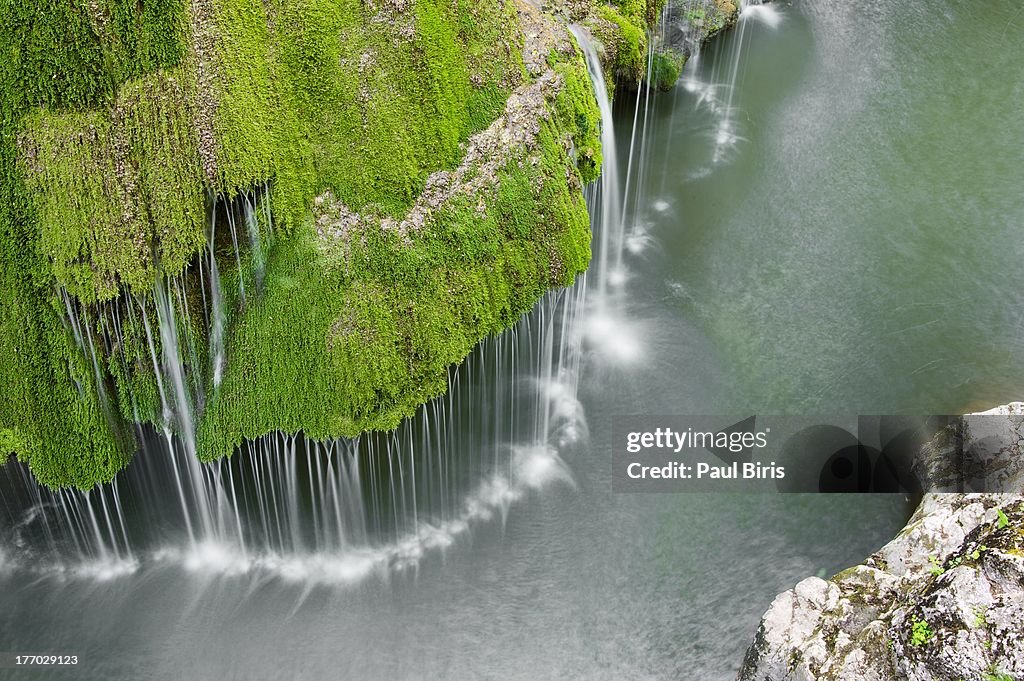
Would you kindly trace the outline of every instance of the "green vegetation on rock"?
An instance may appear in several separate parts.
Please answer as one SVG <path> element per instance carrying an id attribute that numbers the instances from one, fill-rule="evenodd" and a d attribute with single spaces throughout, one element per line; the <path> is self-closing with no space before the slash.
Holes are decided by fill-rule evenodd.
<path id="1" fill-rule="evenodd" d="M 911 623 L 910 640 L 909 638 L 910 645 L 918 647 L 925 645 L 934 638 L 935 634 L 929 623 L 925 620 L 921 620 L 914 618 Z"/>
<path id="2" fill-rule="evenodd" d="M 588 23 L 589 28 L 602 43 L 611 56 L 611 77 L 637 83 L 645 78 L 647 70 L 647 39 L 646 26 L 643 13 L 627 9 L 623 12 L 611 5 L 600 5 L 595 8 L 595 18 Z"/>
<path id="3" fill-rule="evenodd" d="M 313 200 L 326 195 L 365 215 L 399 220 L 418 199 L 432 173 L 457 167 L 471 138 L 501 115 L 512 91 L 528 81 L 516 4 L 505 0 L 200 0 L 135 4 L 82 1 L 60 5 L 38 2 L 0 7 L 7 34 L 0 44 L 0 180 L 0 451 L 17 453 L 46 485 L 88 487 L 112 477 L 131 457 L 127 423 L 161 420 L 161 399 L 151 359 L 161 354 L 155 297 L 162 290 L 180 307 L 176 320 L 191 389 L 203 391 L 198 453 L 207 459 L 229 454 L 243 439 L 282 429 L 324 439 L 391 427 L 446 387 L 446 371 L 484 337 L 510 326 L 547 288 L 569 284 L 590 260 L 588 218 L 579 189 L 600 167 L 598 116 L 581 58 L 570 50 L 551 53 L 560 88 L 539 123 L 534 146 L 515 151 L 481 195 L 460 196 L 438 208 L 412 233 L 367 228 L 350 240 L 324 234 L 312 217 Z M 201 285 L 213 196 L 223 221 L 224 205 L 268 193 L 274 223 L 259 215 L 260 251 L 251 250 L 243 230 L 240 259 L 219 222 L 215 247 L 228 311 L 224 382 L 212 389 Z M 117 311 L 118 338 L 108 355 L 100 341 Z M 265 258 L 266 275 L 256 287 L 257 262 Z"/>
<path id="4" fill-rule="evenodd" d="M 443 207 L 420 232 L 409 235 L 410 244 L 396 231 L 374 230 L 351 239 L 325 243 L 312 229 L 302 228 L 272 251 L 265 292 L 238 323 L 229 350 L 230 362 L 223 386 L 214 394 L 200 432 L 200 451 L 205 458 L 229 454 L 243 438 L 253 438 L 271 430 L 300 431 L 313 438 L 353 436 L 364 430 L 390 430 L 419 405 L 447 389 L 447 366 L 461 361 L 481 338 L 511 326 L 547 288 L 567 285 L 589 262 L 589 221 L 581 196 L 566 185 L 566 168 L 571 166 L 567 136 L 595 148 L 596 118 L 588 92 L 579 86 L 563 88 L 549 120 L 542 122 L 536 153 L 519 155 L 499 169 L 498 183 L 481 211 L 478 196 L 466 195 Z M 567 63 L 560 68 L 567 82 L 584 77 L 581 64 Z"/>
<path id="5" fill-rule="evenodd" d="M 0 39 L 0 435 L 0 449 L 31 461 L 34 469 L 48 484 L 88 483 L 112 477 L 127 461 L 125 450 L 103 411 L 90 367 L 63 322 L 53 265 L 48 256 L 47 245 L 68 251 L 83 232 L 108 226 L 69 224 L 65 245 L 55 233 L 48 242 L 44 233 L 47 217 L 38 215 L 41 203 L 24 174 L 24 165 L 34 161 L 18 151 L 26 124 L 38 124 L 48 115 L 54 128 L 82 123 L 113 101 L 120 84 L 180 63 L 186 49 L 183 36 L 184 1 L 156 1 L 142 6 L 121 1 L 57 3 L 31 0 L 0 4 L 0 22 L 5 27 Z M 55 209 L 90 213 L 72 200 L 53 198 Z M 99 187 L 98 179 L 75 178 L 87 187 Z M 68 149 L 75 159 L 88 162 L 89 154 Z M 101 268 L 125 262 L 115 256 L 101 263 Z M 67 139 L 67 147 L 75 147 L 76 139 Z M 92 273 L 92 280 L 102 279 L 103 273 Z M 72 159 L 60 158 L 60 165 L 72 163 Z M 60 177 L 61 168 L 50 169 Z"/>
<path id="6" fill-rule="evenodd" d="M 653 55 L 651 67 L 650 82 L 661 91 L 669 91 L 679 79 L 687 59 L 685 55 L 681 55 L 675 52 L 658 52 Z"/>

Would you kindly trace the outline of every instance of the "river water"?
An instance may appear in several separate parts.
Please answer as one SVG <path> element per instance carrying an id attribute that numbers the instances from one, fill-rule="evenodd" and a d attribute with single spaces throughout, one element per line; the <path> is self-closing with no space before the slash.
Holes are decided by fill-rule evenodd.
<path id="1" fill-rule="evenodd" d="M 758 620 L 775 595 L 810 574 L 828 575 L 859 561 L 899 530 L 910 511 L 902 496 L 628 495 L 611 493 L 611 418 L 618 414 L 795 413 L 955 413 L 1024 396 L 1024 285 L 1019 188 L 1024 185 L 1024 70 L 1014 48 L 1024 40 L 1024 11 L 1010 3 L 874 2 L 781 4 L 745 19 L 691 62 L 676 90 L 651 99 L 644 135 L 630 135 L 636 100 L 624 93 L 614 103 L 620 178 L 625 188 L 625 250 L 615 276 L 602 275 L 610 303 L 591 299 L 579 313 L 586 335 L 548 386 L 572 386 L 557 451 L 494 453 L 498 441 L 515 440 L 517 427 L 481 429 L 475 413 L 517 409 L 537 367 L 511 358 L 544 356 L 545 338 L 572 327 L 553 323 L 574 292 L 546 302 L 516 333 L 488 344 L 459 373 L 447 420 L 428 410 L 444 439 L 406 438 L 421 445 L 405 465 L 427 460 L 453 468 L 442 486 L 417 488 L 423 493 L 462 498 L 434 523 L 433 540 L 402 541 L 406 503 L 380 470 L 362 492 L 386 500 L 359 532 L 381 548 L 362 564 L 258 559 L 175 560 L 171 525 L 124 571 L 50 570 L 17 557 L 34 523 L 7 532 L 0 553 L 0 651 L 77 653 L 80 667 L 46 672 L 0 671 L 2 678 L 149 679 L 450 679 L 723 680 L 734 678 Z M 138 534 L 145 518 L 174 507 L 173 495 L 123 483 L 128 535 Z M 476 484 L 507 464 L 506 486 Z M 7 481 L 7 519 L 23 514 Z M 276 470 L 284 480 L 311 472 Z M 431 446 L 456 454 L 431 459 Z M 276 542 L 297 551 L 300 539 Z"/>

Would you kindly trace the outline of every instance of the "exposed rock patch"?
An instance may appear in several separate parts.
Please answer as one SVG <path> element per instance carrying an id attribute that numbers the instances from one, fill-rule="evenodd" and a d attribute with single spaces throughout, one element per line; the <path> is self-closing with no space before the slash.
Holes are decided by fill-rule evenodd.
<path id="1" fill-rule="evenodd" d="M 216 38 L 212 29 L 214 12 L 211 0 L 191 0 L 188 8 L 192 67 L 195 71 L 196 83 L 194 114 L 194 124 L 197 132 L 198 150 L 205 178 L 210 186 L 216 186 L 218 169 L 216 155 L 215 121 L 217 110 L 217 104 L 214 94 L 214 66 L 216 58 Z"/>
<path id="2" fill-rule="evenodd" d="M 498 171 L 514 158 L 535 149 L 542 122 L 550 117 L 549 106 L 561 91 L 563 79 L 548 65 L 548 56 L 554 51 L 571 55 L 575 49 L 566 30 L 541 14 L 535 7 L 521 3 L 519 13 L 525 46 L 522 54 L 531 80 L 515 89 L 507 101 L 504 112 L 486 129 L 470 138 L 465 155 L 458 167 L 450 171 L 437 171 L 428 177 L 424 190 L 406 215 L 399 219 L 380 215 L 371 209 L 358 212 L 352 210 L 328 191 L 314 198 L 313 209 L 317 231 L 326 241 L 347 240 L 367 230 L 378 229 L 397 232 L 404 238 L 423 229 L 431 216 L 454 198 L 465 196 L 479 197 L 478 210 L 486 210 L 485 196 L 499 183 Z"/>

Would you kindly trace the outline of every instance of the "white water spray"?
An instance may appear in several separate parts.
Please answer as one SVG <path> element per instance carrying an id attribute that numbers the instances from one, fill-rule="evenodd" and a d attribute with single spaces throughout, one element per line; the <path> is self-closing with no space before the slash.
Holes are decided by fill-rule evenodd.
<path id="1" fill-rule="evenodd" d="M 642 158 L 645 153 L 650 88 L 640 87 L 635 100 L 634 127 L 630 137 L 629 161 L 627 167 L 626 190 L 620 182 L 611 102 L 598 54 L 589 37 L 583 29 L 573 26 L 572 31 L 584 53 L 602 117 L 602 151 L 604 159 L 600 186 L 587 192 L 595 232 L 598 236 L 596 247 L 597 265 L 589 275 L 597 279 L 597 288 L 587 293 L 586 316 L 579 328 L 591 348 L 598 352 L 603 363 L 629 364 L 642 357 L 642 348 L 627 313 L 626 286 L 631 277 L 624 258 L 624 252 L 637 253 L 649 242 L 644 229 L 640 223 L 627 235 L 624 225 L 628 214 L 626 203 L 629 184 L 634 185 L 633 196 L 642 196 L 646 172 L 633 173 L 634 163 L 642 167 Z M 639 121 L 644 125 L 638 130 Z M 634 205 L 633 214 L 638 212 Z"/>

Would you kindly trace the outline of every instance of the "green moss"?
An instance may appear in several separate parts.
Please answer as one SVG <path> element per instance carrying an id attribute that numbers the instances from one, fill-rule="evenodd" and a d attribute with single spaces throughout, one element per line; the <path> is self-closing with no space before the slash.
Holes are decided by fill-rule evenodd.
<path id="1" fill-rule="evenodd" d="M 612 0 L 606 4 L 596 4 L 585 24 L 603 45 L 608 78 L 630 88 L 645 82 L 661 90 L 667 90 L 675 85 L 687 60 L 690 46 L 679 50 L 662 45 L 655 30 L 661 20 L 665 0 Z M 702 43 L 724 29 L 734 25 L 738 15 L 737 5 L 729 0 L 715 0 L 689 8 L 683 14 L 695 41 Z"/>
<path id="2" fill-rule="evenodd" d="M 119 85 L 162 68 L 172 68 L 184 57 L 184 0 L 147 2 L 144 7 L 132 2 L 111 1 L 94 3 L 31 1 L 0 4 L 0 118 L 0 429 L 7 433 L 5 450 L 12 446 L 46 484 L 89 486 L 110 477 L 125 464 L 126 454 L 101 405 L 92 371 L 63 323 L 55 291 L 56 280 L 43 241 L 38 217 L 39 198 L 24 177 L 23 161 L 18 160 L 18 141 L 26 125 L 38 123 L 40 108 L 52 113 L 56 127 L 104 117 L 99 112 L 110 104 Z M 85 149 L 70 151 L 77 162 L 92 162 L 96 158 Z M 58 197 L 55 204 L 67 210 L 79 209 Z M 116 257 L 102 261 L 107 267 L 125 263 Z M 94 189 L 101 185 L 93 178 L 81 181 Z"/>
<path id="3" fill-rule="evenodd" d="M 98 111 L 53 114 L 42 111 L 27 116 L 19 142 L 22 170 L 29 188 L 42 250 L 62 287 L 87 304 L 116 297 L 124 288 L 143 293 L 150 291 L 157 276 L 156 262 L 164 273 L 178 274 L 204 242 L 203 196 L 195 138 L 191 131 L 185 96 L 178 77 L 172 73 L 161 72 L 123 84 L 108 108 Z"/>
<path id="4" fill-rule="evenodd" d="M 586 77 L 582 63 L 574 62 L 560 67 L 566 85 L 555 104 L 552 119 L 543 123 L 535 157 L 517 156 L 499 170 L 499 185 L 490 193 L 485 213 L 478 213 L 478 197 L 464 196 L 441 208 L 422 231 L 411 235 L 411 245 L 393 231 L 372 230 L 348 240 L 325 244 L 308 221 L 272 249 L 264 295 L 248 309 L 233 333 L 225 382 L 213 396 L 200 429 L 200 452 L 206 459 L 230 454 L 241 441 L 275 430 L 304 433 L 313 438 L 353 436 L 365 430 L 390 430 L 424 402 L 447 389 L 447 367 L 462 360 L 477 342 L 512 325 L 549 287 L 568 285 L 589 263 L 589 219 L 578 187 L 566 182 L 571 137 L 590 155 L 584 172 L 592 177 L 598 115 L 589 91 L 580 90 L 578 79 Z"/>
<path id="5" fill-rule="evenodd" d="M 462 142 L 491 121 L 522 74 L 518 44 L 497 34 L 514 34 L 512 5 L 498 2 L 448 4 L 437 0 L 418 0 L 408 12 L 374 11 L 359 0 L 309 0 L 263 3 L 256 0 L 215 0 L 195 3 L 197 19 L 189 23 L 182 3 L 157 3 L 137 17 L 140 27 L 133 33 L 115 29 L 126 22 L 109 18 L 123 15 L 103 7 L 79 10 L 88 15 L 65 70 L 44 61 L 37 26 L 24 16 L 25 44 L 12 48 L 40 60 L 26 65 L 34 78 L 68 79 L 67 93 L 25 98 L 16 104 L 9 130 L 18 132 L 22 170 L 30 189 L 43 251 L 58 282 L 87 304 L 112 298 L 123 290 L 148 291 L 159 276 L 175 276 L 203 245 L 202 204 L 205 190 L 228 196 L 272 181 L 275 211 L 285 229 L 304 219 L 312 197 L 329 188 L 356 210 L 372 204 L 394 215 L 405 210 L 420 192 L 429 172 L 457 164 Z M 182 58 L 184 36 L 197 47 L 179 68 L 160 70 L 164 63 Z M 66 99 L 76 107 L 64 113 L 56 105 Z M 79 77 L 94 86 L 75 90 Z"/>
<path id="6" fill-rule="evenodd" d="M 355 210 L 372 204 L 393 215 L 405 211 L 420 192 L 429 172 L 456 165 L 461 155 L 459 145 L 494 118 L 520 74 L 518 46 L 507 40 L 494 40 L 496 32 L 514 33 L 507 5 L 495 2 L 450 4 L 436 0 L 417 0 L 411 12 L 375 11 L 359 0 L 307 0 L 266 4 L 252 0 L 220 0 L 215 15 L 217 50 L 215 87 L 218 191 L 227 194 L 274 179 L 274 206 L 285 226 L 301 222 L 314 196 L 328 189 Z M 476 58 L 489 61 L 486 67 L 470 72 Z"/>
<path id="7" fill-rule="evenodd" d="M 407 12 L 358 0 L 156 0 L 141 6 L 116 0 L 93 2 L 4 4 L 0 11 L 8 35 L 0 39 L 2 114 L 0 224 L 0 445 L 19 454 L 46 485 L 88 487 L 110 478 L 127 462 L 131 447 L 121 431 L 129 421 L 160 421 L 162 408 L 151 356 L 160 354 L 159 338 L 148 337 L 140 319 L 143 309 L 154 326 L 153 290 L 157 282 L 194 280 L 197 255 L 206 252 L 206 199 L 269 187 L 276 230 L 260 221 L 268 270 L 263 291 L 241 303 L 238 278 L 255 290 L 255 253 L 243 253 L 240 273 L 226 244 L 215 245 L 231 310 L 228 371 L 202 417 L 200 437 L 205 459 L 228 453 L 242 439 L 278 429 L 331 438 L 370 428 L 389 428 L 446 387 L 445 371 L 483 337 L 511 325 L 550 286 L 567 284 L 589 261 L 588 221 L 578 185 L 595 177 L 600 165 L 597 113 L 582 64 L 572 59 L 558 66 L 565 85 L 534 156 L 503 167 L 484 215 L 468 200 L 447 205 L 409 243 L 376 231 L 346 249 L 325 249 L 310 219 L 311 200 L 325 190 L 362 212 L 401 216 L 419 195 L 429 173 L 457 165 L 467 139 L 498 116 L 511 90 L 525 79 L 514 3 L 497 0 L 416 0 Z M 210 386 L 200 291 L 185 286 L 180 328 L 192 386 Z M 61 288 L 77 300 L 86 336 L 97 348 L 116 308 L 121 336 L 107 356 L 98 356 L 99 374 L 68 326 Z"/>
<path id="8" fill-rule="evenodd" d="M 0 429 L 0 451 L 3 455 L 16 454 L 23 452 L 26 448 L 26 444 L 24 439 L 16 429 Z"/>
<path id="9" fill-rule="evenodd" d="M 667 91 L 674 87 L 680 76 L 686 61 L 686 56 L 674 52 L 658 52 L 653 55 L 650 77 L 650 81 L 654 86 L 663 91 Z"/>
<path id="10" fill-rule="evenodd" d="M 614 55 L 613 64 L 614 75 L 636 83 L 643 80 L 646 74 L 647 37 L 643 13 L 638 14 L 634 7 L 632 13 L 620 11 L 613 6 L 599 5 L 595 10 L 595 14 L 604 24 L 599 22 L 592 24 L 591 28 L 609 51 Z"/>

